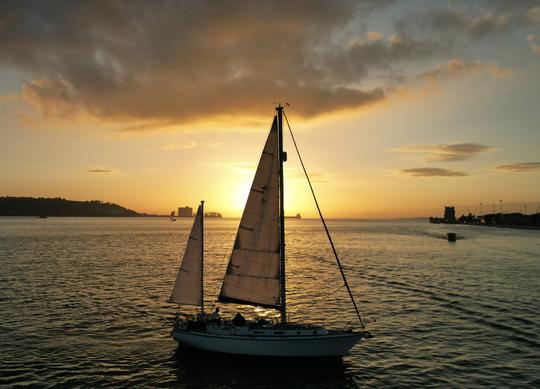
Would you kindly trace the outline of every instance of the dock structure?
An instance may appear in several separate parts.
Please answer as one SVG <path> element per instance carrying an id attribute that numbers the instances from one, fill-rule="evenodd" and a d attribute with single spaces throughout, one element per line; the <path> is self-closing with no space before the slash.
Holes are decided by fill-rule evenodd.
<path id="1" fill-rule="evenodd" d="M 540 212 L 533 214 L 525 214 L 518 212 L 508 213 L 494 212 L 490 214 L 483 214 L 478 217 L 473 214 L 469 211 L 468 215 L 464 214 L 458 218 L 455 217 L 455 208 L 452 206 L 445 206 L 443 217 L 429 217 L 429 222 L 436 224 L 455 224 L 474 225 L 513 228 L 536 229 L 540 229 Z"/>

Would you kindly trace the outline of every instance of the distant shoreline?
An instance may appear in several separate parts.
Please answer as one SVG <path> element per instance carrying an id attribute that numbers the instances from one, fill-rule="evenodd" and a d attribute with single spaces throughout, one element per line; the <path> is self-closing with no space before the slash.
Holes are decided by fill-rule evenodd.
<path id="1" fill-rule="evenodd" d="M 99 218 L 101 219 L 108 218 L 131 219 L 146 218 L 170 219 L 170 215 L 139 214 L 141 215 L 129 216 L 109 216 L 105 215 L 99 216 L 79 216 L 73 215 L 49 216 L 43 219 L 54 218 Z M 325 220 L 339 222 L 346 221 L 369 222 L 374 222 L 425 221 L 426 218 L 414 218 L 384 219 L 373 219 L 337 218 L 328 218 Z M 513 229 L 530 230 L 540 231 L 540 226 L 535 226 L 499 225 L 460 224 L 438 223 L 439 224 L 447 226 L 466 226 L 493 227 Z M 30 215 L 0 215 L 0 219 L 41 219 L 40 216 Z M 218 220 L 240 220 L 240 217 L 225 217 L 221 218 L 211 218 L 207 221 Z M 293 222 L 314 221 L 318 221 L 318 218 L 302 218 Z M 179 218 L 176 220 L 192 220 L 192 218 Z M 429 222 L 426 221 L 427 225 Z"/>
<path id="2" fill-rule="evenodd" d="M 478 217 L 470 213 L 468 216 L 463 215 L 456 219 L 454 212 L 454 207 L 446 207 L 445 212 L 443 217 L 430 217 L 429 222 L 433 224 L 458 225 L 493 227 L 506 228 L 521 229 L 540 230 L 540 213 L 530 214 L 524 214 L 517 212 L 504 214 L 500 213 L 485 214 Z"/>
<path id="3" fill-rule="evenodd" d="M 164 218 L 169 219 L 171 215 L 145 214 L 141 214 L 137 215 L 126 216 L 118 215 L 96 215 L 98 216 L 90 215 L 51 215 L 46 218 L 64 218 L 73 217 L 90 218 L 92 217 L 103 218 L 107 217 L 112 218 Z M 337 218 L 332 217 L 324 219 L 327 221 L 360 221 L 371 222 L 412 221 L 426 221 L 426 217 L 410 218 Z M 39 215 L 0 215 L 0 218 L 40 218 Z M 314 221 L 319 221 L 319 217 L 304 217 L 300 219 L 287 219 L 286 223 L 291 222 Z M 225 216 L 221 218 L 211 218 L 205 219 L 206 221 L 217 220 L 240 220 L 242 216 Z M 193 220 L 193 218 L 187 217 L 175 217 L 176 221 L 185 220 Z"/>
<path id="4" fill-rule="evenodd" d="M 38 218 L 55 217 L 153 217 L 170 218 L 170 214 L 153 214 L 141 213 L 124 207 L 114 203 L 104 202 L 100 200 L 80 201 L 61 198 L 42 198 L 5 196 L 0 198 L 0 217 L 34 217 Z M 337 220 L 344 221 L 348 220 L 361 221 L 410 221 L 414 220 L 421 221 L 426 220 L 426 217 L 421 216 L 417 217 L 384 217 L 380 218 L 360 217 L 330 217 L 325 220 Z M 318 216 L 298 218 L 294 217 L 287 217 L 287 222 L 319 220 Z M 224 219 L 240 219 L 240 216 L 224 217 Z M 183 218 L 176 216 L 177 221 Z"/>
<path id="5" fill-rule="evenodd" d="M 118 217 L 127 217 L 146 216 L 146 214 L 142 214 L 114 203 L 104 202 L 99 200 L 81 201 L 68 200 L 63 198 L 43 198 L 21 197 L 7 197 L 0 197 L 0 216 L 22 216 L 46 218 L 47 217 L 63 217 L 67 216 L 82 217 L 105 217 L 109 216 Z"/>
<path id="6" fill-rule="evenodd" d="M 148 218 L 152 217 L 157 218 L 169 218 L 169 215 L 155 215 L 151 214 L 131 215 L 47 215 L 43 216 L 39 215 L 4 215 L 0 214 L 0 218 L 28 218 L 32 219 L 47 218 Z"/>

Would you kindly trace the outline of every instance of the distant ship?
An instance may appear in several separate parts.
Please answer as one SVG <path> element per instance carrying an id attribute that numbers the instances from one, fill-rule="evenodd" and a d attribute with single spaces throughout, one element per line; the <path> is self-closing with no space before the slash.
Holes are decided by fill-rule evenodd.
<path id="1" fill-rule="evenodd" d="M 285 218 L 292 219 L 301 219 L 301 217 L 300 213 L 298 213 L 294 216 L 285 216 Z"/>
<path id="2" fill-rule="evenodd" d="M 222 218 L 222 215 L 218 212 L 206 212 L 204 215 L 204 217 L 209 218 Z"/>

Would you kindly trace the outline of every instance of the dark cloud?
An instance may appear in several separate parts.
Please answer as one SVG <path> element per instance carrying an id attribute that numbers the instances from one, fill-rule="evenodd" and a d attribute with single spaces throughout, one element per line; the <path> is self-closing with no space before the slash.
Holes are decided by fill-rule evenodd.
<path id="1" fill-rule="evenodd" d="M 495 63 L 483 63 L 476 61 L 464 61 L 458 58 L 454 58 L 444 65 L 439 66 L 435 69 L 423 73 L 418 77 L 431 82 L 435 82 L 464 75 L 471 73 L 486 72 L 493 77 L 505 77 L 509 76 L 513 73 L 510 69 L 501 67 Z"/>
<path id="2" fill-rule="evenodd" d="M 507 10 L 467 12 L 450 8 L 425 12 L 397 23 L 397 35 L 386 37 L 375 31 L 366 31 L 366 21 L 370 14 L 388 6 L 392 1 L 367 0 L 255 1 L 244 0 L 231 2 L 207 1 L 50 1 L 0 1 L 0 63 L 17 67 L 27 78 L 22 94 L 24 98 L 46 117 L 74 118 L 87 115 L 99 120 L 123 123 L 133 131 L 211 118 L 268 116 L 274 101 L 289 101 L 298 116 L 311 117 L 330 112 L 367 106 L 382 101 L 395 86 L 409 78 L 403 68 L 407 64 L 446 57 L 452 47 L 447 38 L 432 34 L 421 36 L 410 33 L 411 26 L 424 25 L 431 29 L 465 31 L 481 36 L 506 29 L 514 23 Z M 520 13 L 534 19 L 536 14 L 526 7 Z M 439 77 L 454 75 L 439 69 Z M 377 75 L 377 83 L 369 77 Z"/>
<path id="3" fill-rule="evenodd" d="M 400 170 L 400 174 L 415 177 L 456 177 L 467 176 L 467 174 L 463 172 L 457 171 L 438 168 L 428 167 L 423 168 L 416 168 L 406 169 Z"/>
<path id="4" fill-rule="evenodd" d="M 516 173 L 531 172 L 540 170 L 540 162 L 523 162 L 519 163 L 514 163 L 498 165 L 493 168 L 496 170 L 505 172 Z"/>
<path id="5" fill-rule="evenodd" d="M 386 40 L 378 39 L 369 39 L 371 32 L 366 36 L 369 38 L 357 41 L 348 46 L 336 51 L 325 59 L 324 66 L 324 74 L 332 75 L 333 81 L 346 82 L 353 82 L 374 72 L 379 74 L 383 71 L 394 71 L 397 64 L 432 58 L 437 54 L 443 51 L 439 43 L 428 39 L 418 40 L 408 37 L 393 36 Z"/>
<path id="6" fill-rule="evenodd" d="M 26 83 L 22 95 L 45 116 L 75 117 L 84 114 L 110 121 L 121 120 L 164 125 L 190 121 L 211 116 L 257 115 L 268 114 L 274 101 L 291 101 L 297 114 L 307 117 L 342 109 L 354 108 L 381 101 L 385 96 L 383 88 L 363 88 L 335 82 L 339 69 L 321 69 L 323 61 L 317 59 L 317 52 L 329 53 L 333 33 L 357 17 L 365 16 L 389 2 L 371 1 L 267 1 L 263 3 L 248 1 L 222 2 L 205 1 L 147 2 L 140 1 L 90 2 L 43 2 L 0 2 L 0 61 L 16 66 L 34 79 Z"/>
<path id="7" fill-rule="evenodd" d="M 93 169 L 89 169 L 85 171 L 88 173 L 95 174 L 112 174 L 117 173 L 117 171 L 113 169 L 103 168 L 97 168 Z"/>
<path id="8" fill-rule="evenodd" d="M 489 146 L 471 142 L 467 143 L 442 144 L 436 145 L 416 145 L 406 146 L 394 149 L 392 150 L 401 153 L 412 153 L 425 155 L 425 161 L 436 162 L 445 162 L 466 160 L 483 153 L 484 153 L 496 150 Z"/>
<path id="9" fill-rule="evenodd" d="M 446 9 L 441 9 L 428 12 L 424 15 L 424 22 L 432 28 L 445 31 L 451 30 L 457 32 L 466 33 L 473 38 L 477 39 L 495 33 L 502 32 L 508 28 L 509 20 L 508 14 L 498 14 L 491 11 L 481 10 L 473 13 L 469 10 L 454 8 L 448 8 Z"/>
<path id="10" fill-rule="evenodd" d="M 431 9 L 420 12 L 411 12 L 407 17 L 400 19 L 397 23 L 397 30 L 402 34 L 413 34 L 419 31 L 428 31 L 433 34 L 444 36 L 448 40 L 454 40 L 461 35 L 474 40 L 500 34 L 512 29 L 519 29 L 540 23 L 540 7 L 537 1 L 503 1 L 493 1 L 477 2 L 475 7 L 465 7 L 449 6 L 445 8 Z"/>

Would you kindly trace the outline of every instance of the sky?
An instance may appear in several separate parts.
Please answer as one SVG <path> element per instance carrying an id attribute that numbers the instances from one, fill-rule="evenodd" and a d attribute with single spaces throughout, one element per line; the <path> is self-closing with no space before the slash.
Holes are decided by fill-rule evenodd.
<path id="1" fill-rule="evenodd" d="M 165 214 L 180 206 L 195 206 L 204 199 L 206 208 L 234 218 L 241 215 L 260 154 L 272 122 L 276 102 L 287 103 L 286 112 L 325 216 L 345 218 L 384 218 L 441 215 L 444 205 L 456 205 L 458 213 L 490 211 L 503 200 L 504 211 L 536 211 L 540 205 L 540 1 L 270 1 L 213 1 L 0 1 L 0 196 L 61 197 L 76 200 L 100 200 L 114 202 L 140 212 Z M 309 217 L 316 216 L 316 210 L 289 137 L 284 139 L 289 158 L 285 165 L 285 212 Z"/>

